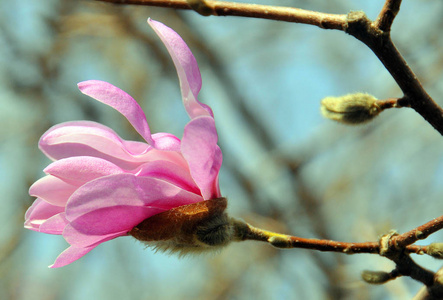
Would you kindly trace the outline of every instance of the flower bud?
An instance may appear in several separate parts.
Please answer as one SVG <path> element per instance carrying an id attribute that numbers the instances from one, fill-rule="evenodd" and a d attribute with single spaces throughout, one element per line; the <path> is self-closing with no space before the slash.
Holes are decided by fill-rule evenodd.
<path id="1" fill-rule="evenodd" d="M 158 250 L 173 253 L 177 252 L 181 255 L 185 255 L 191 253 L 198 253 L 207 250 L 217 249 L 230 243 L 234 237 L 234 230 L 230 219 L 225 211 L 227 204 L 226 198 L 216 198 L 174 208 L 148 218 L 133 228 L 128 234 L 152 247 Z"/>
<path id="2" fill-rule="evenodd" d="M 383 284 L 390 280 L 395 278 L 392 273 L 389 273 L 381 271 L 372 271 L 366 270 L 362 272 L 362 279 L 366 282 L 372 284 Z"/>
<path id="3" fill-rule="evenodd" d="M 324 117 L 345 124 L 353 125 L 360 124 L 370 121 L 379 114 L 382 110 L 377 104 L 377 99 L 371 95 L 363 93 L 356 93 L 338 97 L 326 97 L 321 102 L 321 112 Z"/>
<path id="4" fill-rule="evenodd" d="M 431 243 L 427 248 L 427 254 L 435 258 L 442 259 L 443 259 L 443 243 Z"/>

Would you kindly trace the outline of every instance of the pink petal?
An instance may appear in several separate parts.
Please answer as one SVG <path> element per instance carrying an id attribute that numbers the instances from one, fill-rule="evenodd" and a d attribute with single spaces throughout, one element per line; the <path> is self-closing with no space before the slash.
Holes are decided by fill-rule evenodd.
<path id="1" fill-rule="evenodd" d="M 175 65 L 179 78 L 183 101 L 186 110 L 191 119 L 203 115 L 213 116 L 212 110 L 206 105 L 198 101 L 197 97 L 202 85 L 201 75 L 198 66 L 197 62 L 190 49 L 179 35 L 170 28 L 159 22 L 149 19 L 148 18 L 148 23 L 154 30 L 163 42 L 171 56 Z"/>
<path id="2" fill-rule="evenodd" d="M 188 191 L 196 194 L 200 194 L 200 190 L 199 190 L 189 172 L 189 169 L 187 163 L 184 167 L 171 162 L 162 160 L 158 160 L 143 165 L 138 169 L 136 171 L 136 176 L 143 177 L 152 177 L 166 181 L 178 187 Z"/>
<path id="3" fill-rule="evenodd" d="M 68 243 L 76 247 L 87 247 L 96 246 L 99 244 L 121 236 L 126 236 L 129 231 L 146 218 L 139 216 L 141 210 L 145 210 L 139 208 L 131 207 L 132 209 L 125 207 L 114 207 L 116 208 L 103 209 L 97 213 L 103 213 L 102 217 L 106 217 L 100 224 L 102 229 L 107 229 L 111 230 L 122 223 L 114 224 L 116 223 L 111 221 L 120 220 L 123 218 L 129 218 L 129 221 L 134 220 L 134 218 L 139 217 L 140 221 L 129 228 L 117 232 L 97 233 L 96 227 L 91 233 L 87 230 L 91 228 L 91 224 L 96 224 L 96 218 L 98 214 L 96 213 L 90 215 L 86 215 L 67 225 L 63 232 L 63 236 Z M 105 228 L 106 224 L 110 225 L 111 228 Z M 87 223 L 92 220 L 92 222 Z M 160 212 L 165 210 L 161 210 Z"/>
<path id="4" fill-rule="evenodd" d="M 55 234 L 60 235 L 62 234 L 65 227 L 69 222 L 67 220 L 64 212 L 63 212 L 53 216 L 41 224 L 39 231 L 42 232 L 49 234 Z"/>
<path id="5" fill-rule="evenodd" d="M 68 202 L 66 208 L 67 219 L 71 222 L 84 215 L 108 207 L 122 207 L 126 206 L 145 207 L 155 207 L 163 209 L 169 209 L 183 205 L 199 202 L 203 200 L 200 196 L 182 189 L 180 187 L 159 179 L 150 177 L 137 177 L 131 174 L 117 174 L 99 178 L 87 183 L 79 188 L 71 197 Z M 96 222 L 102 222 L 102 218 L 97 218 Z"/>
<path id="6" fill-rule="evenodd" d="M 118 111 L 127 118 L 127 119 L 136 130 L 151 146 L 155 146 L 155 142 L 151 137 L 151 133 L 144 112 L 136 101 L 127 93 L 107 82 L 95 80 L 90 80 L 88 81 L 81 82 L 77 85 L 82 93 L 110 106 Z"/>
<path id="7" fill-rule="evenodd" d="M 129 206 L 143 207 L 145 204 L 141 198 L 137 189 L 136 178 L 133 174 L 117 174 L 99 178 L 87 183 L 77 190 L 72 196 L 66 208 L 67 214 L 67 219 L 71 222 L 80 217 L 87 214 L 101 209 L 106 207 Z M 96 222 L 99 223 L 105 221 L 100 218 L 97 218 Z"/>
<path id="8" fill-rule="evenodd" d="M 152 135 L 153 140 L 155 141 L 156 147 L 157 149 L 167 151 L 180 151 L 180 143 L 181 143 L 180 139 L 179 139 L 173 135 L 168 133 L 156 133 Z"/>
<path id="9" fill-rule="evenodd" d="M 57 268 L 65 266 L 77 260 L 85 255 L 95 248 L 95 247 L 80 248 L 72 246 L 68 248 L 59 255 L 55 261 L 54 264 L 50 265 L 49 268 Z"/>
<path id="10" fill-rule="evenodd" d="M 46 173 L 61 179 L 66 182 L 78 186 L 80 186 L 88 182 L 97 178 L 113 174 L 124 173 L 122 169 L 110 162 L 100 158 L 85 156 L 78 156 L 59 160 L 49 165 L 44 171 Z"/>
<path id="11" fill-rule="evenodd" d="M 137 167 L 140 163 L 145 161 L 146 156 L 152 147 L 146 144 L 143 150 L 139 144 L 136 144 L 136 150 L 141 152 L 131 153 L 128 145 L 133 147 L 133 143 L 126 143 L 111 129 L 98 123 L 86 121 L 76 121 L 74 122 L 68 122 L 57 125 L 49 129 L 41 138 L 39 144 L 40 149 L 49 157 L 55 160 L 75 156 L 88 156 L 99 157 L 108 160 L 121 167 L 122 166 L 133 168 Z"/>
<path id="12" fill-rule="evenodd" d="M 167 210 L 188 204 L 200 202 L 204 200 L 200 194 L 196 194 L 183 189 L 176 185 L 160 179 L 152 177 L 136 177 L 136 187 L 145 206 L 153 207 Z"/>
<path id="13" fill-rule="evenodd" d="M 180 150 L 180 140 L 176 137 L 170 134 L 155 134 L 151 137 L 164 149 L 170 151 L 159 151 L 144 143 L 123 140 L 111 129 L 98 123 L 86 121 L 76 121 L 63 123 L 52 127 L 41 138 L 39 144 L 40 149 L 51 159 L 56 160 L 77 156 L 90 156 L 104 159 L 123 169 L 127 170 L 136 168 L 142 164 L 152 160 L 163 159 L 175 161 L 181 159 L 179 154 L 174 152 Z"/>
<path id="14" fill-rule="evenodd" d="M 67 204 L 66 215 L 71 225 L 66 227 L 63 235 L 70 244 L 83 247 L 100 243 L 110 235 L 126 233 L 146 218 L 171 208 L 198 202 L 203 200 L 201 196 L 191 193 L 160 179 L 147 177 L 137 177 L 131 174 L 116 174 L 94 180 L 84 185 L 74 193 Z"/>
<path id="15" fill-rule="evenodd" d="M 50 218 L 60 213 L 64 212 L 64 207 L 56 206 L 50 204 L 43 200 L 38 198 L 34 202 L 28 209 L 25 214 L 25 219 L 24 228 L 36 231 L 40 231 L 41 224 Z"/>
<path id="16" fill-rule="evenodd" d="M 64 207 L 68 199 L 72 194 L 78 187 L 78 186 L 67 183 L 60 179 L 50 175 L 48 175 L 36 181 L 30 188 L 29 191 L 30 196 L 38 197 L 53 205 L 57 206 Z"/>
<path id="17" fill-rule="evenodd" d="M 214 120 L 212 117 L 204 116 L 191 120 L 185 127 L 184 134 L 181 145 L 182 153 L 189 165 L 190 171 L 193 178 L 199 188 L 204 199 L 207 200 L 216 198 L 220 196 L 218 189 L 218 175 L 222 162 L 222 154 L 220 149 L 217 144 L 218 135 L 217 134 Z"/>

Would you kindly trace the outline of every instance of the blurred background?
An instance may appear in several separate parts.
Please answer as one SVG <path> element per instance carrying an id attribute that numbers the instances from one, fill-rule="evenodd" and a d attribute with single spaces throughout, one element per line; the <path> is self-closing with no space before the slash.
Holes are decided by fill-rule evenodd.
<path id="1" fill-rule="evenodd" d="M 144 109 L 152 132 L 170 132 L 180 137 L 189 119 L 182 106 L 177 75 L 164 46 L 146 23 L 148 17 L 161 21 L 178 32 L 188 44 L 196 57 L 202 72 L 203 86 L 199 99 L 213 108 L 224 158 L 220 179 L 222 194 L 228 198 L 230 215 L 245 219 L 256 227 L 304 237 L 357 242 L 372 241 L 392 229 L 404 232 L 443 214 L 443 138 L 415 112 L 408 108 L 383 112 L 376 120 L 364 126 L 348 127 L 323 119 L 318 111 L 321 98 L 365 91 L 380 99 L 402 95 L 395 83 L 377 59 L 364 45 L 342 32 L 323 30 L 313 26 L 235 17 L 203 17 L 194 12 L 135 6 L 119 6 L 87 0 L 1 1 L 0 6 L 0 193 L 2 197 L 0 213 L 0 299 L 108 299 L 410 299 L 422 285 L 408 278 L 402 278 L 381 286 L 370 286 L 362 282 L 360 275 L 363 269 L 390 271 L 393 265 L 389 260 L 373 255 L 346 255 L 295 249 L 282 251 L 256 241 L 233 244 L 218 254 L 184 258 L 155 253 L 130 237 L 119 238 L 102 244 L 83 258 L 61 269 L 47 268 L 67 245 L 62 237 L 43 234 L 23 229 L 24 213 L 33 201 L 27 192 L 30 185 L 45 174 L 41 170 L 51 162 L 37 148 L 38 139 L 53 124 L 75 120 L 93 120 L 111 127 L 126 139 L 141 140 L 128 122 L 116 111 L 81 94 L 76 87 L 77 82 L 92 79 L 105 80 L 121 88 L 133 96 Z M 436 0 L 410 0 L 403 3 L 392 32 L 394 41 L 429 93 L 443 106 L 443 2 Z M 269 3 L 332 13 L 346 13 L 352 10 L 363 10 L 374 20 L 385 1 L 345 0 L 288 0 Z M 440 261 L 424 257 L 412 256 L 418 263 L 435 271 L 443 265 Z M 437 232 L 421 244 L 442 241 L 443 234 Z"/>

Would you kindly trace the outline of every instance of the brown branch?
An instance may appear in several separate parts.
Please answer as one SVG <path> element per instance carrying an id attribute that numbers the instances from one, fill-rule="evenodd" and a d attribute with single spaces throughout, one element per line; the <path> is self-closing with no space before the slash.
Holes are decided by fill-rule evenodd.
<path id="1" fill-rule="evenodd" d="M 415 243 L 416 241 L 424 239 L 443 228 L 443 216 L 439 217 L 403 234 L 392 237 L 390 241 L 391 245 L 397 248 L 403 248 L 408 245 Z"/>
<path id="2" fill-rule="evenodd" d="M 404 102 L 402 98 L 389 98 L 387 99 L 377 100 L 376 103 L 377 106 L 382 110 L 393 108 L 401 108 L 407 106 L 408 106 L 407 103 Z"/>
<path id="3" fill-rule="evenodd" d="M 346 254 L 377 254 L 385 257 L 393 261 L 396 265 L 395 269 L 392 273 L 378 272 L 369 272 L 371 276 L 365 280 L 371 283 L 382 283 L 400 276 L 408 276 L 424 284 L 428 287 L 432 287 L 441 291 L 441 284 L 434 281 L 435 273 L 420 266 L 412 260 L 409 254 L 413 253 L 418 254 L 427 254 L 427 250 L 432 247 L 407 244 L 426 237 L 441 228 L 443 221 L 443 217 L 441 221 L 437 219 L 419 227 L 402 235 L 392 232 L 385 235 L 377 242 L 349 243 L 330 240 L 309 239 L 276 233 L 256 228 L 242 221 L 231 219 L 237 241 L 253 240 L 266 242 L 278 248 L 302 248 L 320 251 L 334 252 L 338 252 Z M 377 274 L 388 275 L 390 276 L 383 276 L 382 282 L 377 282 Z M 362 277 L 365 278 L 365 272 Z"/>
<path id="4" fill-rule="evenodd" d="M 413 299 L 414 300 L 435 300 L 442 299 L 443 295 L 443 268 L 440 268 L 435 274 L 433 280 L 433 284 L 430 286 L 425 286 L 417 293 Z"/>
<path id="5" fill-rule="evenodd" d="M 346 15 L 342 14 L 329 14 L 295 8 L 253 4 L 218 1 L 205 1 L 206 5 L 212 8 L 213 15 L 222 16 L 236 16 L 267 19 L 281 21 L 313 25 L 326 29 L 331 29 L 344 30 L 346 23 Z M 117 4 L 138 5 L 152 6 L 179 9 L 192 9 L 186 0 L 97 0 L 95 1 L 106 2 Z"/>
<path id="6" fill-rule="evenodd" d="M 408 276 L 417 281 L 422 282 L 425 286 L 429 287 L 433 285 L 434 281 L 434 277 L 435 273 L 424 268 L 415 263 L 410 256 L 402 251 L 398 251 L 389 256 L 385 256 L 395 262 L 396 266 L 396 271 L 403 276 Z"/>
<path id="7" fill-rule="evenodd" d="M 376 28 L 384 32 L 389 32 L 391 29 L 392 24 L 394 20 L 400 9 L 401 1 L 403 0 L 387 0 L 381 11 L 374 24 Z"/>
<path id="8" fill-rule="evenodd" d="M 420 82 L 396 48 L 392 41 L 388 32 L 383 32 L 370 21 L 363 12 L 352 12 L 348 14 L 348 25 L 346 32 L 363 42 L 373 51 L 393 77 L 405 95 L 402 99 L 403 103 L 407 104 L 415 110 L 441 134 L 443 135 L 443 109 L 437 105 L 424 89 Z"/>
<path id="9" fill-rule="evenodd" d="M 377 242 L 372 242 L 352 243 L 321 239 L 311 239 L 292 236 L 272 232 L 260 229 L 238 220 L 233 220 L 233 225 L 236 231 L 236 239 L 241 241 L 246 240 L 253 240 L 267 242 L 276 247 L 281 248 L 302 248 L 320 251 L 337 252 L 348 254 L 366 253 L 371 254 L 378 254 L 388 257 L 393 256 L 390 254 L 399 252 L 403 253 L 428 254 L 428 246 L 411 245 L 418 240 L 423 239 L 443 228 L 443 216 L 442 216 L 403 234 L 399 235 L 394 232 L 392 232 L 384 236 Z"/>

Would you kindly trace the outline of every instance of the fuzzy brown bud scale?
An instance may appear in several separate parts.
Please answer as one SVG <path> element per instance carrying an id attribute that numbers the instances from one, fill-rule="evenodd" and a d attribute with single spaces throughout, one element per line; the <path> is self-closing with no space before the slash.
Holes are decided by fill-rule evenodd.
<path id="1" fill-rule="evenodd" d="M 132 229 L 128 234 L 139 240 L 156 249 L 173 253 L 177 252 L 181 255 L 185 255 L 189 253 L 196 253 L 219 248 L 229 244 L 234 238 L 234 229 L 231 220 L 226 213 L 227 202 L 226 198 L 217 198 L 174 208 L 146 219 Z"/>

